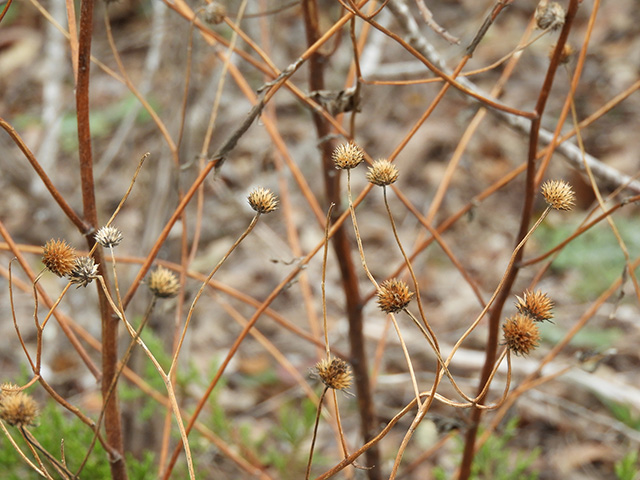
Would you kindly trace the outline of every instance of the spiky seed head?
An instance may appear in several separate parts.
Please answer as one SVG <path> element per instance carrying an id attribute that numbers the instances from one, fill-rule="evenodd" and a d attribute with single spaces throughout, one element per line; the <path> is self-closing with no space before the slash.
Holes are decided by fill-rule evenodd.
<path id="1" fill-rule="evenodd" d="M 575 51 L 575 50 L 569 43 L 565 43 L 559 58 L 559 64 L 568 64 Z M 556 45 L 554 44 L 549 50 L 549 59 L 551 59 L 555 51 Z"/>
<path id="2" fill-rule="evenodd" d="M 575 204 L 575 195 L 570 184 L 561 180 L 548 180 L 542 185 L 541 190 L 547 204 L 557 210 L 570 211 Z"/>
<path id="3" fill-rule="evenodd" d="M 0 386 L 0 403 L 1 405 L 3 399 L 7 396 L 14 394 L 20 391 L 20 387 L 18 385 L 8 382 L 3 382 Z"/>
<path id="4" fill-rule="evenodd" d="M 4 389 L 0 398 L 0 418 L 4 421 L 13 426 L 22 427 L 32 425 L 36 420 L 38 413 L 38 406 L 31 396 L 21 391 L 5 392 Z"/>
<path id="5" fill-rule="evenodd" d="M 399 174 L 397 167 L 386 159 L 379 159 L 372 164 L 369 168 L 366 175 L 367 180 L 371 183 L 380 186 L 385 186 L 393 184 L 397 179 Z"/>
<path id="6" fill-rule="evenodd" d="M 377 302 L 380 309 L 386 313 L 395 313 L 404 309 L 410 302 L 414 294 L 409 289 L 406 283 L 401 280 L 394 279 L 390 279 L 383 282 L 380 285 L 377 295 L 378 299 Z"/>
<path id="7" fill-rule="evenodd" d="M 349 143 L 338 145 L 333 152 L 332 157 L 334 164 L 337 169 L 352 169 L 358 166 L 364 160 L 364 153 L 361 148 L 351 141 Z"/>
<path id="8" fill-rule="evenodd" d="M 59 277 L 63 277 L 69 274 L 73 269 L 76 256 L 75 250 L 63 240 L 54 240 L 52 239 L 47 242 L 43 248 L 43 256 L 42 261 L 46 269 L 50 271 Z"/>
<path id="9" fill-rule="evenodd" d="M 532 292 L 527 290 L 523 293 L 523 297 L 516 296 L 517 300 L 516 305 L 517 310 L 523 315 L 528 316 L 533 320 L 539 322 L 551 320 L 553 317 L 552 310 L 554 303 L 547 295 L 547 294 L 541 291 Z"/>
<path id="10" fill-rule="evenodd" d="M 147 285 L 150 290 L 156 297 L 163 298 L 170 298 L 176 296 L 179 290 L 179 283 L 175 275 L 169 270 L 159 265 L 155 270 L 151 272 Z"/>
<path id="11" fill-rule="evenodd" d="M 226 15 L 226 7 L 216 0 L 212 1 L 214 2 L 208 4 L 204 9 L 203 17 L 204 21 L 210 24 L 215 25 L 219 24 L 223 22 Z"/>
<path id="12" fill-rule="evenodd" d="M 71 283 L 76 284 L 78 289 L 81 286 L 85 287 L 97 277 L 98 266 L 92 257 L 82 256 L 75 259 L 74 266 L 68 277 Z"/>
<path id="13" fill-rule="evenodd" d="M 543 30 L 550 29 L 555 30 L 563 26 L 565 21 L 565 12 L 563 7 L 557 2 L 546 3 L 541 2 L 535 12 L 535 19 L 537 27 Z"/>
<path id="14" fill-rule="evenodd" d="M 317 374 L 325 385 L 331 389 L 342 390 L 349 388 L 352 379 L 350 367 L 346 362 L 338 358 L 332 358 L 328 360 L 324 359 L 316 364 L 316 370 Z"/>
<path id="15" fill-rule="evenodd" d="M 123 238 L 122 232 L 116 228 L 112 226 L 105 226 L 100 228 L 97 232 L 94 237 L 98 243 L 102 246 L 106 248 L 113 248 L 119 245 Z"/>
<path id="16" fill-rule="evenodd" d="M 505 344 L 510 351 L 517 355 L 527 355 L 537 347 L 540 337 L 539 329 L 535 322 L 529 317 L 520 313 L 518 313 L 507 319 L 503 325 L 503 331 Z"/>
<path id="17" fill-rule="evenodd" d="M 252 209 L 257 212 L 263 214 L 272 212 L 276 210 L 278 206 L 278 200 L 275 194 L 274 194 L 268 189 L 260 187 L 253 190 L 248 197 L 248 201 Z"/>

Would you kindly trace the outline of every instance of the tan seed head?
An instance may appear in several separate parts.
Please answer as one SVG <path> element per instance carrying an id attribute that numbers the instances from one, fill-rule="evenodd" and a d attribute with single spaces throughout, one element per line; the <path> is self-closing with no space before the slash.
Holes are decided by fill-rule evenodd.
<path id="1" fill-rule="evenodd" d="M 156 297 L 163 298 L 170 298 L 176 296 L 179 290 L 179 283 L 175 275 L 169 270 L 159 265 L 155 270 L 151 272 L 147 285 L 150 290 Z"/>
<path id="2" fill-rule="evenodd" d="M 0 418 L 4 421 L 13 426 L 22 427 L 32 425 L 37 417 L 38 411 L 38 406 L 31 396 L 21 391 L 10 393 L 3 392 L 0 399 Z"/>
<path id="3" fill-rule="evenodd" d="M 386 313 L 395 313 L 404 309 L 410 302 L 414 294 L 409 289 L 405 282 L 395 279 L 390 279 L 383 282 L 380 286 L 377 295 L 378 299 L 377 302 L 380 309 Z"/>
<path id="4" fill-rule="evenodd" d="M 539 322 L 551 320 L 553 316 L 552 310 L 553 306 L 553 302 L 544 292 L 540 291 L 533 292 L 526 290 L 523 295 L 523 297 L 516 296 L 517 300 L 516 307 L 521 314 L 529 317 L 533 320 Z"/>
<path id="5" fill-rule="evenodd" d="M 54 240 L 52 239 L 47 242 L 43 248 L 43 256 L 42 261 L 46 269 L 50 271 L 59 277 L 63 277 L 69 274 L 73 269 L 76 256 L 75 250 L 63 240 Z"/>
<path id="6" fill-rule="evenodd" d="M 336 169 L 352 169 L 358 166 L 364 160 L 364 153 L 361 148 L 351 141 L 349 143 L 338 145 L 333 152 L 332 156 Z"/>
<path id="7" fill-rule="evenodd" d="M 276 210 L 278 205 L 278 198 L 268 189 L 260 187 L 253 190 L 248 197 L 248 201 L 252 209 L 258 213 L 263 214 L 272 212 Z"/>
<path id="8" fill-rule="evenodd" d="M 367 180 L 371 183 L 380 186 L 385 186 L 393 184 L 397 180 L 399 173 L 395 165 L 385 159 L 379 159 L 372 164 L 369 168 L 366 175 Z"/>
<path id="9" fill-rule="evenodd" d="M 539 330 L 536 324 L 530 317 L 518 313 L 507 319 L 503 325 L 503 331 L 505 344 L 510 351 L 517 355 L 527 355 L 537 347 L 540 337 Z"/>
<path id="10" fill-rule="evenodd" d="M 570 184 L 561 180 L 549 180 L 542 185 L 541 190 L 547 204 L 557 210 L 570 211 L 575 204 L 575 195 Z"/>
<path id="11" fill-rule="evenodd" d="M 343 390 L 349 388 L 352 379 L 350 368 L 346 362 L 337 358 L 333 358 L 329 360 L 324 359 L 317 363 L 315 368 L 318 376 L 327 387 L 337 390 Z"/>
<path id="12" fill-rule="evenodd" d="M 99 244 L 103 247 L 108 248 L 113 248 L 119 245 L 123 238 L 122 233 L 116 228 L 112 226 L 104 226 L 98 230 L 94 237 Z"/>

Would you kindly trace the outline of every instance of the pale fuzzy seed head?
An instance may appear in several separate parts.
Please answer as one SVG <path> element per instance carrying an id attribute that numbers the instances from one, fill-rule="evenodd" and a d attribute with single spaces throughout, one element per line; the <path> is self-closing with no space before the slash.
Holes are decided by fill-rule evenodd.
<path id="1" fill-rule="evenodd" d="M 20 391 L 20 387 L 17 385 L 9 382 L 5 382 L 1 384 L 0 385 L 0 404 L 2 403 L 3 399 Z"/>
<path id="2" fill-rule="evenodd" d="M 76 251 L 63 240 L 54 240 L 52 239 L 47 242 L 43 248 L 43 256 L 42 261 L 46 269 L 50 271 L 59 277 L 63 277 L 67 275 L 72 271 L 76 257 Z"/>
<path id="3" fill-rule="evenodd" d="M 253 190 L 248 197 L 248 201 L 252 209 L 257 212 L 263 214 L 272 212 L 276 210 L 278 206 L 278 198 L 268 189 L 260 187 Z"/>
<path id="4" fill-rule="evenodd" d="M 564 25 L 566 15 L 563 6 L 556 2 L 546 3 L 541 2 L 537 8 L 535 14 L 535 18 L 537 27 L 543 30 L 550 28 L 556 30 Z"/>
<path id="5" fill-rule="evenodd" d="M 333 358 L 329 360 L 324 359 L 317 363 L 315 368 L 318 376 L 327 387 L 337 390 L 343 390 L 349 388 L 352 379 L 350 366 L 344 361 L 337 358 Z"/>
<path id="6" fill-rule="evenodd" d="M 337 169 L 352 169 L 358 166 L 364 160 L 364 153 L 361 148 L 351 141 L 349 143 L 338 145 L 335 149 L 332 155 L 332 158 Z"/>
<path id="7" fill-rule="evenodd" d="M 557 210 L 570 211 L 575 204 L 575 195 L 570 184 L 561 180 L 549 180 L 542 185 L 541 190 L 547 204 Z"/>
<path id="8" fill-rule="evenodd" d="M 216 0 L 211 3 L 207 4 L 204 10 L 203 17 L 204 21 L 210 24 L 215 25 L 219 24 L 223 22 L 226 15 L 226 7 Z"/>
<path id="9" fill-rule="evenodd" d="M 510 351 L 517 355 L 527 355 L 538 346 L 540 338 L 539 330 L 535 322 L 528 316 L 518 313 L 507 319 L 503 325 L 503 331 L 505 344 Z"/>
<path id="10" fill-rule="evenodd" d="M 4 421 L 13 426 L 22 427 L 32 425 L 36 420 L 38 413 L 38 406 L 31 396 L 21 391 L 8 394 L 3 393 L 1 397 L 0 406 L 0 418 Z"/>
<path id="11" fill-rule="evenodd" d="M 551 320 L 553 317 L 552 308 L 553 310 L 553 302 L 543 291 L 538 291 L 532 292 L 527 290 L 523 293 L 523 297 L 516 296 L 517 300 L 516 307 L 521 314 L 528 316 L 533 320 L 539 322 Z"/>
<path id="12" fill-rule="evenodd" d="M 103 247 L 108 248 L 113 248 L 119 245 L 123 238 L 122 232 L 116 228 L 112 226 L 104 226 L 98 230 L 94 237 L 99 244 Z"/>
<path id="13" fill-rule="evenodd" d="M 75 261 L 74 267 L 68 277 L 71 283 L 76 284 L 78 289 L 81 286 L 85 287 L 97 277 L 98 266 L 92 257 L 82 256 L 84 257 L 77 257 Z"/>
<path id="14" fill-rule="evenodd" d="M 385 159 L 379 159 L 372 164 L 369 168 L 366 175 L 367 180 L 371 183 L 380 186 L 385 186 L 393 184 L 397 180 L 399 173 L 395 165 Z"/>
<path id="15" fill-rule="evenodd" d="M 377 295 L 378 299 L 377 302 L 380 309 L 386 313 L 395 313 L 404 309 L 410 302 L 414 294 L 409 289 L 405 282 L 395 279 L 390 279 L 383 282 L 380 286 Z"/>
<path id="16" fill-rule="evenodd" d="M 155 296 L 161 298 L 170 298 L 176 296 L 180 286 L 177 278 L 171 271 L 159 265 L 155 270 L 151 272 L 149 279 L 147 283 L 148 287 Z"/>

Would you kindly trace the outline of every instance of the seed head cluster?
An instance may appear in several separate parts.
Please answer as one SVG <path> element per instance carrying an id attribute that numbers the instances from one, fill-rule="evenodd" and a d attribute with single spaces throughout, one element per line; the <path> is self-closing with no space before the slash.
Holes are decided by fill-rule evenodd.
<path id="1" fill-rule="evenodd" d="M 78 289 L 81 286 L 85 287 L 97 277 L 98 266 L 92 257 L 82 256 L 75 259 L 74 266 L 68 277 L 71 283 L 76 284 Z"/>
<path id="2" fill-rule="evenodd" d="M 547 204 L 557 210 L 570 211 L 575 204 L 575 195 L 570 184 L 561 180 L 549 180 L 542 185 L 541 190 Z"/>
<path id="3" fill-rule="evenodd" d="M 65 241 L 60 239 L 56 240 L 50 239 L 43 248 L 43 256 L 42 261 L 46 269 L 50 271 L 59 277 L 63 277 L 71 273 L 75 263 L 76 255 L 75 250 Z"/>
<path id="4" fill-rule="evenodd" d="M 0 386 L 1 390 L 0 395 L 0 418 L 10 425 L 20 427 L 29 426 L 35 423 L 38 413 L 38 408 L 37 404 L 30 395 L 18 390 L 16 385 L 6 383 Z"/>
<path id="5" fill-rule="evenodd" d="M 226 8 L 219 1 L 215 0 L 205 6 L 203 17 L 206 22 L 210 24 L 215 25 L 219 24 L 223 22 L 226 15 Z"/>
<path id="6" fill-rule="evenodd" d="M 553 302 L 543 291 L 537 291 L 533 292 L 526 290 L 521 297 L 517 296 L 516 308 L 521 314 L 529 317 L 536 322 L 549 321 L 553 316 L 552 312 Z"/>
<path id="7" fill-rule="evenodd" d="M 392 184 L 398 179 L 398 170 L 394 164 L 385 159 L 379 159 L 372 164 L 369 168 L 366 175 L 367 180 L 371 183 L 378 186 L 387 186 Z"/>
<path id="8" fill-rule="evenodd" d="M 352 169 L 358 166 L 364 160 L 364 153 L 361 148 L 351 141 L 349 143 L 338 145 L 333 152 L 332 157 L 334 164 L 337 169 Z"/>
<path id="9" fill-rule="evenodd" d="M 169 270 L 161 266 L 159 266 L 151 273 L 147 284 L 154 296 L 161 298 L 170 298 L 176 296 L 179 290 L 179 283 L 175 275 Z"/>
<path id="10" fill-rule="evenodd" d="M 539 329 L 534 321 L 530 317 L 517 312 L 515 315 L 507 319 L 503 326 L 503 331 L 505 343 L 508 349 L 516 355 L 527 355 L 537 347 L 540 337 Z"/>
<path id="11" fill-rule="evenodd" d="M 346 362 L 338 358 L 333 358 L 331 359 L 324 359 L 317 363 L 315 367 L 317 374 L 325 385 L 331 389 L 342 390 L 349 388 L 352 379 L 350 366 Z"/>
<path id="12" fill-rule="evenodd" d="M 248 197 L 248 201 L 252 209 L 258 213 L 263 214 L 272 212 L 276 210 L 278 205 L 278 198 L 268 189 L 260 187 L 253 190 Z"/>
<path id="13" fill-rule="evenodd" d="M 112 226 L 104 226 L 98 230 L 94 237 L 98 243 L 102 246 L 106 248 L 113 248 L 119 245 L 123 238 L 122 232 L 116 228 Z"/>
<path id="14" fill-rule="evenodd" d="M 410 302 L 414 294 L 409 289 L 406 283 L 400 280 L 394 279 L 390 279 L 383 282 L 380 286 L 377 295 L 378 299 L 377 302 L 380 309 L 386 313 L 395 313 L 404 309 Z"/>
<path id="15" fill-rule="evenodd" d="M 535 18 L 537 27 L 543 30 L 549 29 L 555 30 L 561 28 L 565 22 L 565 12 L 563 7 L 557 2 L 552 2 L 550 3 L 542 4 L 536 9 Z"/>

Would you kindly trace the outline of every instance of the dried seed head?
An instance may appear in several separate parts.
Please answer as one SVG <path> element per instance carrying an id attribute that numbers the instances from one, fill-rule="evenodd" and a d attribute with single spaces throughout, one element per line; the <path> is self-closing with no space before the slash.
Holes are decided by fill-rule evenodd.
<path id="1" fill-rule="evenodd" d="M 52 239 L 47 242 L 43 248 L 43 256 L 42 261 L 46 269 L 50 271 L 59 277 L 67 276 L 73 268 L 76 255 L 75 250 L 63 240 L 54 240 Z"/>
<path id="2" fill-rule="evenodd" d="M 385 186 L 393 184 L 398 179 L 398 170 L 394 164 L 385 159 L 376 160 L 371 167 L 369 167 L 366 177 L 370 183 L 380 186 Z"/>
<path id="3" fill-rule="evenodd" d="M 219 24 L 223 22 L 227 12 L 225 6 L 219 2 L 214 0 L 213 2 L 208 4 L 204 9 L 203 20 L 208 23 L 215 25 Z"/>
<path id="4" fill-rule="evenodd" d="M 332 156 L 336 169 L 352 169 L 358 166 L 364 160 L 364 153 L 361 148 L 351 141 L 349 143 L 338 145 L 333 152 Z"/>
<path id="5" fill-rule="evenodd" d="M 535 18 L 536 24 L 540 29 L 545 30 L 549 28 L 555 30 L 563 26 L 565 21 L 565 12 L 563 6 L 556 2 L 546 3 L 541 2 L 538 6 L 535 12 Z"/>
<path id="6" fill-rule="evenodd" d="M 575 204 L 575 195 L 570 184 L 561 180 L 549 180 L 542 185 L 541 190 L 547 204 L 557 210 L 561 210 L 568 211 L 572 209 Z"/>
<path id="7" fill-rule="evenodd" d="M 575 51 L 575 50 L 570 44 L 566 43 L 565 44 L 559 58 L 559 64 L 568 64 Z M 556 45 L 554 44 L 549 50 L 549 59 L 551 59 L 555 51 Z"/>
<path id="8" fill-rule="evenodd" d="M 113 248 L 119 245 L 123 238 L 122 233 L 116 228 L 112 226 L 104 226 L 98 230 L 94 237 L 98 243 L 102 246 L 106 248 Z"/>
<path id="9" fill-rule="evenodd" d="M 337 358 L 333 358 L 329 360 L 324 359 L 317 363 L 315 368 L 318 375 L 324 384 L 328 387 L 337 390 L 343 390 L 348 388 L 351 384 L 351 372 L 350 368 L 346 362 Z"/>
<path id="10" fill-rule="evenodd" d="M 97 276 L 98 266 L 92 257 L 82 256 L 84 257 L 77 257 L 73 268 L 68 277 L 71 283 L 77 284 L 77 289 L 81 286 L 86 287 Z"/>
<path id="11" fill-rule="evenodd" d="M 553 304 L 552 300 L 544 292 L 540 291 L 532 292 L 528 290 L 524 291 L 523 298 L 516 296 L 517 300 L 516 307 L 521 314 L 529 317 L 533 320 L 539 322 L 550 320 L 553 316 L 552 312 Z"/>
<path id="12" fill-rule="evenodd" d="M 1 405 L 3 399 L 7 396 L 14 394 L 20 391 L 20 387 L 17 385 L 9 382 L 5 382 L 1 384 L 0 385 L 0 403 Z"/>
<path id="13" fill-rule="evenodd" d="M 414 294 L 409 289 L 405 282 L 395 279 L 390 279 L 383 282 L 380 286 L 377 294 L 378 298 L 377 302 L 380 309 L 387 313 L 394 313 L 403 310 L 410 302 Z"/>
<path id="14" fill-rule="evenodd" d="M 21 391 L 7 393 L 3 390 L 0 400 L 0 418 L 10 425 L 20 427 L 28 426 L 33 424 L 38 414 L 38 406 L 31 396 Z"/>
<path id="15" fill-rule="evenodd" d="M 167 298 L 174 297 L 179 292 L 179 283 L 175 275 L 169 270 L 159 265 L 150 275 L 148 283 L 148 287 L 155 296 L 161 298 Z"/>
<path id="16" fill-rule="evenodd" d="M 540 336 L 538 328 L 535 322 L 529 317 L 518 313 L 506 320 L 503 326 L 503 331 L 505 343 L 508 349 L 517 355 L 527 355 L 538 346 Z"/>
<path id="17" fill-rule="evenodd" d="M 248 201 L 252 209 L 260 214 L 272 212 L 276 210 L 278 205 L 278 198 L 268 189 L 260 187 L 253 190 L 248 197 Z"/>

